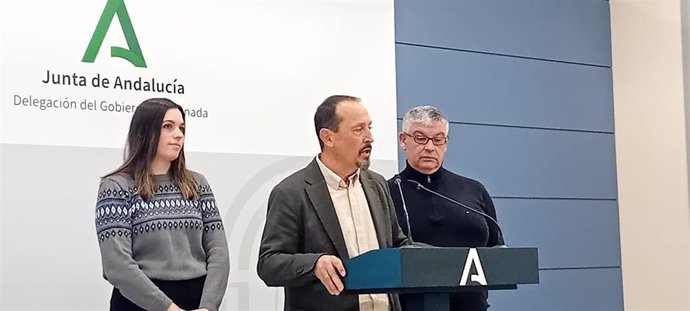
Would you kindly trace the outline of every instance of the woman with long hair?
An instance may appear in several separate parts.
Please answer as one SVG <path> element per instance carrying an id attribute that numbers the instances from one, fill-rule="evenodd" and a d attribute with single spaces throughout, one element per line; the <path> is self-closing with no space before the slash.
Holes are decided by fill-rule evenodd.
<path id="1" fill-rule="evenodd" d="M 114 286 L 110 302 L 110 311 L 134 311 L 138 310 L 159 311 L 198 310 L 217 311 L 226 289 L 229 270 L 229 258 L 224 227 L 211 189 L 203 175 L 189 170 L 185 166 L 184 146 L 185 134 L 185 116 L 183 108 L 168 99 L 147 99 L 137 107 L 132 118 L 126 143 L 124 164 L 101 179 L 96 206 L 96 226 L 103 267 L 103 277 Z"/>

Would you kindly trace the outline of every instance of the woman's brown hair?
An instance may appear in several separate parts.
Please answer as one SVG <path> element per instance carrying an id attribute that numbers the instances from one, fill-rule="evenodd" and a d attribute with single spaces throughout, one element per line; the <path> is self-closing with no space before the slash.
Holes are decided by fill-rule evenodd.
<path id="1" fill-rule="evenodd" d="M 183 108 L 169 99 L 163 98 L 152 98 L 144 101 L 137 107 L 132 118 L 124 152 L 124 163 L 114 171 L 106 175 L 105 177 L 121 173 L 129 174 L 134 180 L 137 186 L 139 195 L 146 200 L 151 199 L 154 193 L 155 181 L 150 169 L 157 152 L 164 117 L 169 109 L 178 109 L 181 113 L 184 121 L 185 115 Z M 198 196 L 198 184 L 191 172 L 186 169 L 185 163 L 184 146 L 183 146 L 177 159 L 172 162 L 168 173 L 173 183 L 178 186 L 184 197 L 191 198 Z"/>

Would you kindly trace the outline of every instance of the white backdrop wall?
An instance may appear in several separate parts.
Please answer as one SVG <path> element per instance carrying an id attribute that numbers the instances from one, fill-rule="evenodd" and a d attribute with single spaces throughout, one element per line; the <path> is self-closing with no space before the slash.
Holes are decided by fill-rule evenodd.
<path id="1" fill-rule="evenodd" d="M 282 305 L 282 290 L 265 287 L 254 271 L 269 190 L 282 178 L 307 164 L 319 150 L 313 127 L 313 111 L 324 98 L 335 93 L 360 96 L 373 121 L 375 138 L 372 168 L 389 178 L 396 170 L 395 70 L 392 1 L 205 1 L 201 2 L 124 0 L 125 6 L 147 67 L 137 67 L 125 59 L 110 56 L 111 46 L 129 48 L 117 17 L 112 21 L 94 62 L 81 62 L 106 5 L 121 1 L 36 1 L 3 1 L 0 16 L 2 27 L 0 58 L 0 173 L 0 228 L 1 257 L 0 310 L 106 310 L 111 288 L 102 278 L 93 217 L 98 178 L 119 165 L 131 112 L 107 110 L 111 107 L 133 106 L 150 97 L 169 97 L 189 110 L 186 153 L 190 167 L 205 174 L 213 187 L 224 216 L 231 255 L 231 276 L 222 310 L 276 310 Z M 156 92 L 115 87 L 116 80 L 164 82 L 172 92 Z M 68 108 L 41 107 L 41 99 L 46 107 L 55 100 Z M 110 87 L 93 85 L 107 77 Z M 58 75 L 60 82 L 53 83 L 51 74 Z"/>
<path id="2" fill-rule="evenodd" d="M 688 39 L 683 19 L 687 17 L 683 9 L 687 0 L 654 1 L 650 0 L 613 0 L 611 6 L 614 107 L 615 112 L 616 154 L 621 241 L 621 260 L 625 311 L 663 310 L 690 310 L 690 217 L 690 159 L 688 155 L 690 148 L 690 119 L 688 94 L 684 92 L 684 83 L 690 76 L 684 76 L 683 68 L 689 60 L 683 46 Z M 649 267 L 665 267 L 663 270 Z"/>

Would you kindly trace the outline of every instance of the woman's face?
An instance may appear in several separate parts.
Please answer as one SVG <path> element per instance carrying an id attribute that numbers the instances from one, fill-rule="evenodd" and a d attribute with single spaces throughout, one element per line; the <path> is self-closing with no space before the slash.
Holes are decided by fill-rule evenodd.
<path id="1" fill-rule="evenodd" d="M 171 162 L 178 158 L 184 144 L 184 140 L 185 124 L 181 112 L 177 108 L 172 108 L 166 111 L 163 121 L 156 154 L 156 158 L 166 161 Z"/>

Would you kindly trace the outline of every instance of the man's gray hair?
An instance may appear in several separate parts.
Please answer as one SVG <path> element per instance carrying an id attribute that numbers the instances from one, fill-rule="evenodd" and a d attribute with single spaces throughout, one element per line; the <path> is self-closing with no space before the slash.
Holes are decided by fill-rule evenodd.
<path id="1" fill-rule="evenodd" d="M 447 117 L 437 108 L 432 106 L 419 106 L 409 109 L 405 114 L 403 118 L 403 132 L 407 133 L 413 123 L 420 123 L 426 126 L 431 126 L 437 123 L 442 122 L 446 124 L 446 132 L 448 132 L 448 128 L 449 124 Z"/>

